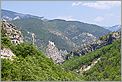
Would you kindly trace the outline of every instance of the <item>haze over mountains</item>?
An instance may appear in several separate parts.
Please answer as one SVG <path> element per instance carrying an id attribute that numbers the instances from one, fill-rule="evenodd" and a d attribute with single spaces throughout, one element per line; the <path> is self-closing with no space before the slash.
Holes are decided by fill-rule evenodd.
<path id="1" fill-rule="evenodd" d="M 104 27 L 107 29 L 111 31 L 112 32 L 117 31 L 121 29 L 121 25 L 116 25 L 109 27 Z"/>

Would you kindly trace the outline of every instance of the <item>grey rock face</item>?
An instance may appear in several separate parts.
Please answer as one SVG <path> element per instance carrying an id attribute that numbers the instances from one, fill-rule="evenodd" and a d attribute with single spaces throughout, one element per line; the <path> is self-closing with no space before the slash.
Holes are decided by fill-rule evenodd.
<path id="1" fill-rule="evenodd" d="M 6 20 L 2 20 L 2 24 L 1 25 L 3 26 L 1 26 L 5 32 L 5 33 L 10 39 L 12 43 L 17 44 L 23 43 L 23 37 L 21 33 L 22 32 L 18 30 L 16 26 L 12 24 L 7 22 Z"/>
<path id="2" fill-rule="evenodd" d="M 21 33 L 21 31 L 17 30 L 17 27 L 12 24 L 7 22 L 7 21 L 3 19 L 1 23 L 2 30 L 4 31 L 6 36 L 8 36 L 12 43 L 16 45 L 22 43 L 23 43 L 23 37 Z M 14 53 L 10 50 L 12 49 L 6 48 L 2 48 L 0 52 L 1 52 L 1 58 L 5 59 L 9 59 L 12 60 L 12 57 L 15 57 Z"/>
<path id="3" fill-rule="evenodd" d="M 6 59 L 11 59 L 12 61 L 12 57 L 16 57 L 15 56 L 11 50 L 7 48 L 3 48 L 2 50 L 1 48 L 1 58 Z"/>
<path id="4" fill-rule="evenodd" d="M 55 45 L 54 42 L 49 41 L 49 44 L 47 46 L 46 53 L 48 57 L 52 59 L 55 63 L 59 63 L 59 64 L 63 62 L 64 60 L 62 55 L 58 49 Z"/>
<path id="5" fill-rule="evenodd" d="M 111 34 L 107 35 L 105 39 L 100 40 L 100 39 L 93 42 L 89 44 L 84 44 L 82 48 L 77 51 L 73 52 L 73 55 L 76 56 L 85 55 L 85 54 L 100 48 L 107 45 L 112 44 L 112 42 L 120 38 L 121 34 L 120 36 L 120 32 L 112 32 Z"/>

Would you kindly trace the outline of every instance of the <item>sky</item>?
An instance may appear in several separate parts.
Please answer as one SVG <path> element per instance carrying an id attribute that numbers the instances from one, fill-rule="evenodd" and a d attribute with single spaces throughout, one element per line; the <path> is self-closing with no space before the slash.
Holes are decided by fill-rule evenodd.
<path id="1" fill-rule="evenodd" d="M 25 14 L 29 14 L 37 16 L 43 17 L 50 20 L 55 19 L 64 19 L 68 21 L 79 21 L 92 24 L 96 24 L 102 26 L 113 26 L 119 24 L 121 24 L 121 2 L 119 1 L 2 1 L 1 6 L 2 9 L 9 10 Z"/>

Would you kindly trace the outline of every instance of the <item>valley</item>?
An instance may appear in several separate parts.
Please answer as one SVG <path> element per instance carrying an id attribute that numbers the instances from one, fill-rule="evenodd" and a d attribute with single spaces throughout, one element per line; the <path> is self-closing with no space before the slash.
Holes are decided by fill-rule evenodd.
<path id="1" fill-rule="evenodd" d="M 11 11 L 6 10 L 2 10 L 1 33 L 1 77 L 2 81 L 32 81 L 30 80 L 37 81 L 91 81 L 120 81 L 121 79 L 121 55 L 120 51 L 121 47 L 121 32 L 119 27 L 119 30 L 109 30 L 104 28 L 104 27 L 93 24 L 90 24 L 78 21 L 70 21 L 59 19 L 47 20 L 49 19 L 43 19 L 43 17 L 40 17 L 27 14 L 23 14 Z"/>

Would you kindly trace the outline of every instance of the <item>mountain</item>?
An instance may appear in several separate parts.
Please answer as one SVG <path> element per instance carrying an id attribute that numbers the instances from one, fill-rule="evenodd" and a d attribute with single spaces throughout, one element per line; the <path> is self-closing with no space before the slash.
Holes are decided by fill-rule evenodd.
<path id="1" fill-rule="evenodd" d="M 60 66 L 56 64 L 51 60 L 53 59 L 48 58 L 42 51 L 38 50 L 38 48 L 33 45 L 29 43 L 21 42 L 19 42 L 20 39 L 17 37 L 13 38 L 16 39 L 17 43 L 13 42 L 12 34 L 13 35 L 20 36 L 21 35 L 18 29 L 16 29 L 11 26 L 17 27 L 12 24 L 5 22 L 7 21 L 2 21 L 1 38 L 1 72 L 1 80 L 4 81 L 31 81 L 29 80 L 38 81 L 44 81 L 44 80 L 48 81 L 48 80 L 52 81 L 56 80 L 54 81 L 60 80 L 65 81 L 69 81 L 73 80 L 77 81 L 81 79 L 80 76 L 75 73 L 70 71 L 66 71 Z"/>
<path id="2" fill-rule="evenodd" d="M 118 39 L 120 39 L 121 35 L 121 32 L 112 32 L 108 34 L 101 37 L 95 41 L 88 44 L 85 44 L 82 46 L 83 47 L 71 53 L 73 55 L 69 55 L 72 57 L 73 56 L 78 56 L 85 55 L 85 54 L 96 50 L 108 45 L 113 44 L 111 43 Z M 66 57 L 67 59 L 71 57 L 68 57 L 70 56 Z"/>
<path id="3" fill-rule="evenodd" d="M 75 50 L 79 48 L 85 43 L 90 43 L 95 40 L 99 37 L 104 35 L 110 32 L 111 31 L 107 30 L 100 26 L 92 24 L 85 23 L 77 21 L 68 21 L 59 19 L 49 20 L 40 19 L 39 17 L 36 18 L 35 16 L 29 17 L 26 15 L 24 15 L 24 18 L 13 20 L 8 22 L 10 22 L 14 24 L 19 27 L 21 27 L 17 29 L 20 29 L 23 33 L 23 35 L 26 41 L 32 42 L 32 38 L 31 34 L 34 33 L 35 35 L 35 44 L 41 49 L 45 50 L 48 44 L 48 41 L 50 41 L 54 42 L 58 49 L 61 50 L 67 50 L 69 52 L 73 50 Z M 9 18 L 13 18 L 17 16 L 11 17 L 11 16 L 16 15 L 16 12 L 7 11 L 7 13 L 10 13 L 10 17 L 7 15 Z M 3 12 L 2 17 L 6 16 L 6 13 Z"/>
<path id="4" fill-rule="evenodd" d="M 57 46 L 60 49 L 70 51 L 77 48 L 81 46 L 82 43 L 92 41 L 94 41 L 96 37 L 97 38 L 108 33 L 109 31 L 103 28 L 96 25 L 93 25 L 79 22 L 75 21 L 56 20 L 51 20 L 50 22 L 50 20 L 45 22 L 45 21 L 37 19 L 23 19 L 19 20 L 15 20 L 11 22 L 20 27 L 21 27 L 22 30 L 28 30 L 26 31 L 25 32 L 25 36 L 27 35 L 27 31 L 32 32 L 30 33 L 35 33 L 36 37 L 41 42 L 47 42 L 43 44 L 47 45 L 49 40 L 54 42 Z M 36 42 L 37 44 L 39 43 L 37 42 Z M 88 36 L 91 35 L 93 36 Z M 31 38 L 30 36 L 29 38 Z M 87 39 L 88 38 L 90 39 Z"/>
<path id="5" fill-rule="evenodd" d="M 120 81 L 121 79 L 121 55 L 120 51 L 121 47 L 121 42 L 120 38 L 121 33 L 117 32 L 113 32 L 104 36 L 100 37 L 98 40 L 94 40 L 97 39 L 99 35 L 100 36 L 106 34 L 106 32 L 104 33 L 101 31 L 97 32 L 102 34 L 100 34 L 100 35 L 95 32 L 92 30 L 93 28 L 98 31 L 99 30 L 102 30 L 102 28 L 96 28 L 100 26 L 86 24 L 81 27 L 82 23 L 83 22 L 73 21 L 69 21 L 61 20 L 57 22 L 57 20 L 51 20 L 46 21 L 34 18 L 30 18 L 28 19 L 17 19 L 14 23 L 20 25 L 18 26 L 17 26 L 9 22 L 13 22 L 14 21 L 4 21 L 6 20 L 1 21 L 1 52 L 1 80 L 4 81 L 84 81 L 82 80 L 89 81 Z M 67 47 L 66 43 L 71 45 L 72 43 L 77 44 L 72 39 L 77 39 L 81 38 L 81 42 L 83 39 L 84 41 L 83 45 L 87 45 L 85 47 L 79 50 L 80 51 L 88 52 L 83 55 L 79 56 L 75 56 L 68 60 L 64 60 L 62 54 L 62 50 L 58 49 L 56 43 L 58 43 L 63 46 L 61 47 L 67 48 Z M 46 42 L 46 37 L 49 42 L 47 45 L 46 50 L 48 54 L 44 54 L 42 50 L 41 50 L 34 44 L 35 38 L 41 44 Z M 93 45 L 96 41 L 95 48 L 93 51 L 93 46 L 90 44 L 93 43 Z M 82 27 L 87 25 L 87 29 Z M 53 43 L 55 42 L 50 41 L 50 39 L 55 41 L 57 42 Z M 30 41 L 28 40 L 33 41 L 30 43 L 26 41 Z M 58 63 L 60 62 L 63 64 L 55 64 Z M 94 41 L 89 42 L 90 40 L 91 39 Z M 23 36 L 24 38 L 26 37 L 27 38 L 23 40 Z M 21 24 L 23 27 L 20 28 Z M 66 54 L 66 50 L 64 50 L 65 52 Z M 73 54 L 69 54 L 67 55 L 71 55 Z M 90 29 L 90 31 L 87 30 Z M 32 34 L 32 39 L 31 37 Z"/>
<path id="6" fill-rule="evenodd" d="M 104 27 L 107 29 L 111 31 L 112 32 L 117 31 L 121 29 L 121 25 L 115 25 L 111 27 Z"/>
<path id="7" fill-rule="evenodd" d="M 11 11 L 2 9 L 1 12 L 1 18 L 11 21 L 11 20 L 22 19 L 29 18 L 33 18 L 42 19 L 44 17 L 32 16 L 34 15 L 24 14 L 18 13 Z"/>

